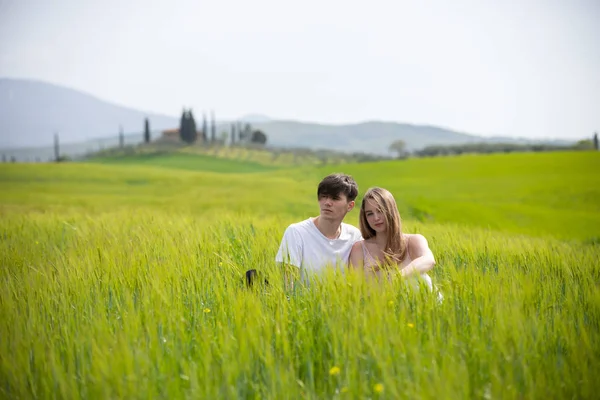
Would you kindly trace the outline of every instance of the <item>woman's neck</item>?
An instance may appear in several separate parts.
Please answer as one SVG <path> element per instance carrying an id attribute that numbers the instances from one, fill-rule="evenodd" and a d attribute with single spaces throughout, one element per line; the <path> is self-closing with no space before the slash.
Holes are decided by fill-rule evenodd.
<path id="1" fill-rule="evenodd" d="M 387 233 L 377 233 L 373 239 L 374 241 L 380 249 L 385 250 L 385 249 L 387 242 Z"/>

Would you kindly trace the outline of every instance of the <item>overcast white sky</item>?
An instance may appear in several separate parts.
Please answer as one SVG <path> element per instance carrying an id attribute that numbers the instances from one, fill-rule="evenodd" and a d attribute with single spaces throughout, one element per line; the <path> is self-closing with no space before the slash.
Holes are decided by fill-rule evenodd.
<path id="1" fill-rule="evenodd" d="M 334 123 L 380 120 L 437 125 L 475 134 L 554 138 L 585 138 L 600 130 L 600 0 L 529 0 L 515 1 L 457 0 L 401 1 L 306 0 L 293 2 L 272 0 L 189 0 L 0 0 L 0 77 L 33 78 L 85 91 L 109 101 L 143 110 L 178 116 L 185 105 L 197 112 L 214 109 L 218 118 L 234 118 L 255 112 L 275 118 Z"/>

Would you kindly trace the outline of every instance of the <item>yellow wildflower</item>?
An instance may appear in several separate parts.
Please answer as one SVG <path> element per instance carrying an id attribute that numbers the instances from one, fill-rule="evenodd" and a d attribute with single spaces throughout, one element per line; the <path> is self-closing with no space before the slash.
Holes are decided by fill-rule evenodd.
<path id="1" fill-rule="evenodd" d="M 384 387 L 383 384 L 379 383 L 374 385 L 374 388 L 373 388 L 376 393 L 382 393 L 384 391 Z"/>
<path id="2" fill-rule="evenodd" d="M 204 311 L 204 313 L 209 313 L 212 311 L 208 308 L 206 308 L 202 311 Z"/>
<path id="3" fill-rule="evenodd" d="M 329 374 L 333 376 L 335 375 L 339 375 L 340 371 L 341 371 L 339 367 L 335 366 L 329 370 Z"/>
<path id="4" fill-rule="evenodd" d="M 406 325 L 410 328 L 414 328 L 415 325 L 413 323 L 409 323 Z"/>

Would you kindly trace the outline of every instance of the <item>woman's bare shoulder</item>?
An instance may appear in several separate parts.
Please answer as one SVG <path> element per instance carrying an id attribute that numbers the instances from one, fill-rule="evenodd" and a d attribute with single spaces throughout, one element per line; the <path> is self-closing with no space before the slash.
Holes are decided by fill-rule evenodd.
<path id="1" fill-rule="evenodd" d="M 363 240 L 358 240 L 360 241 L 355 242 L 352 247 L 350 252 L 349 259 L 349 264 L 352 266 L 357 267 L 361 267 L 363 264 L 363 259 L 364 255 L 362 247 L 362 244 Z"/>
<path id="2" fill-rule="evenodd" d="M 352 247 L 352 250 L 358 250 L 362 249 L 363 242 L 366 240 L 362 239 L 354 243 Z"/>
<path id="3" fill-rule="evenodd" d="M 427 246 L 428 242 L 424 235 L 416 233 L 414 234 L 403 233 L 404 239 L 408 246 L 423 246 L 423 245 Z"/>
<path id="4" fill-rule="evenodd" d="M 407 240 L 409 239 L 416 238 L 416 240 L 425 239 L 425 236 L 419 233 L 403 233 L 403 235 Z"/>

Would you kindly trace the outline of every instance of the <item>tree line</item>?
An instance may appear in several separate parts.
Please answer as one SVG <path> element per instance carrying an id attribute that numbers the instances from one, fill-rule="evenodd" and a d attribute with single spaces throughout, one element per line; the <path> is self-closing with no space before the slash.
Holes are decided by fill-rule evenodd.
<path id="1" fill-rule="evenodd" d="M 232 145 L 237 143 L 242 144 L 247 143 L 261 145 L 265 145 L 267 141 L 267 135 L 260 130 L 256 130 L 252 128 L 251 124 L 247 123 L 243 126 L 241 122 L 231 122 L 229 131 L 224 131 L 217 137 L 217 131 L 214 113 L 211 113 L 210 133 L 209 130 L 206 114 L 203 114 L 202 129 L 198 130 L 196 126 L 196 122 L 191 109 L 186 110 L 184 109 L 180 120 L 179 135 L 180 139 L 187 144 L 192 144 L 201 141 L 202 144 L 213 145 L 219 144 L 222 145 L 226 143 L 228 139 Z"/>
<path id="2" fill-rule="evenodd" d="M 457 144 L 453 145 L 432 145 L 410 152 L 406 148 L 406 143 L 401 140 L 397 140 L 391 143 L 389 147 L 389 151 L 396 154 L 398 159 L 406 158 L 410 156 L 423 157 L 451 155 L 457 155 L 473 153 L 485 154 L 498 153 L 525 152 L 538 152 L 568 150 L 599 150 L 599 142 L 598 135 L 596 132 L 591 139 L 587 139 L 581 140 L 572 145 L 563 145 L 563 146 L 547 144 L 528 144 L 506 143 L 488 143 L 484 142 Z"/>

